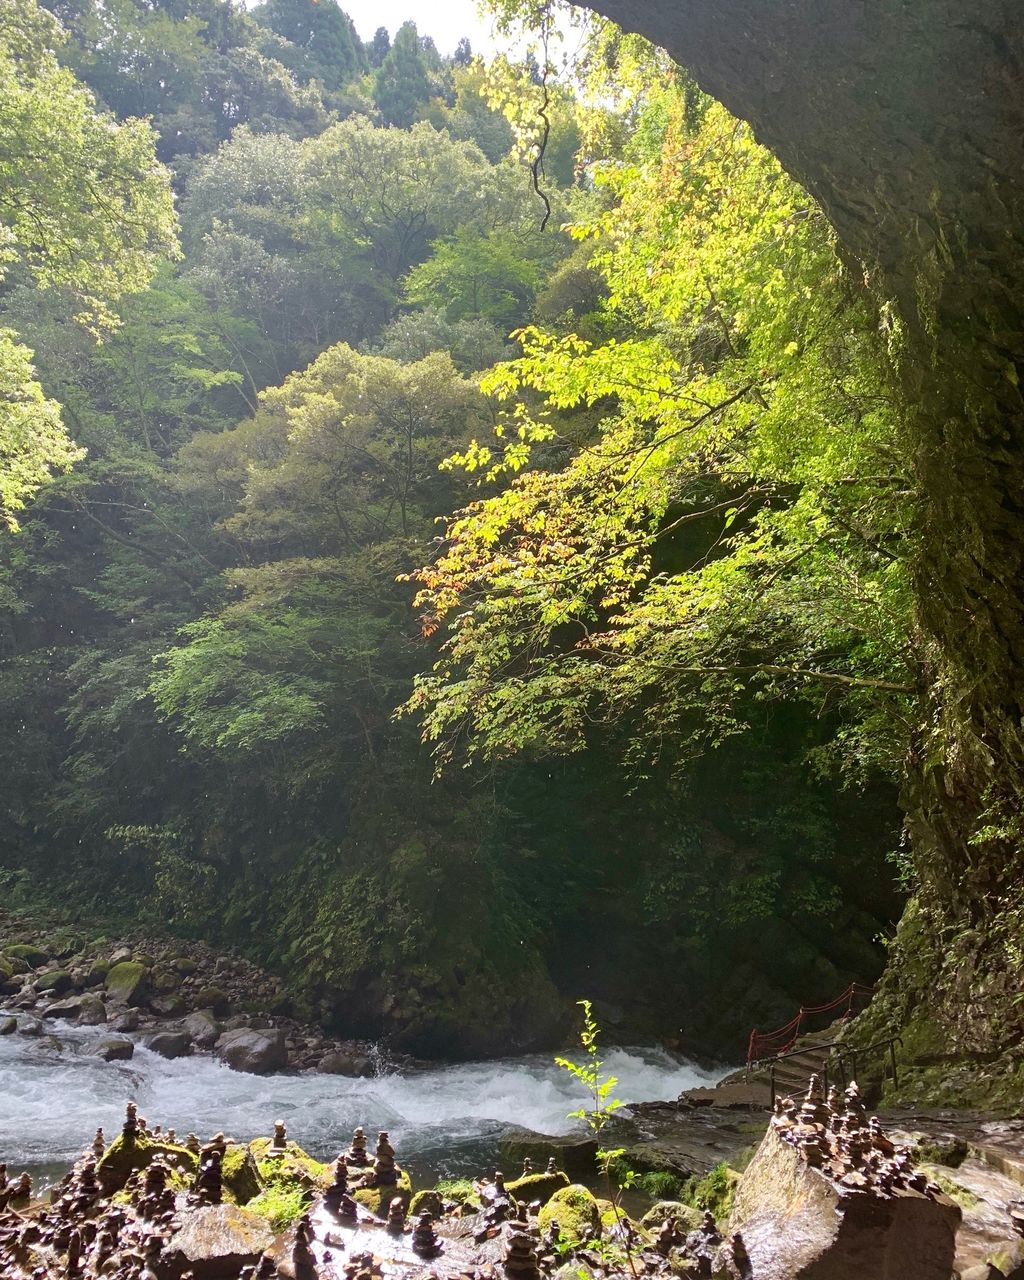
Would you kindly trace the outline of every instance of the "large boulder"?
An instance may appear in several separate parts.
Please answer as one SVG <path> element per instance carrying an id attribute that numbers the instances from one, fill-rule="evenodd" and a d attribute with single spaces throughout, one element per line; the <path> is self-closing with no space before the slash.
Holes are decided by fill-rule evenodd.
<path id="1" fill-rule="evenodd" d="M 134 1044 L 131 1040 L 121 1037 L 111 1037 L 99 1041 L 89 1046 L 85 1051 L 86 1056 L 98 1057 L 107 1062 L 130 1060 L 134 1054 Z"/>
<path id="2" fill-rule="evenodd" d="M 0 1017 L 0 1035 L 6 1035 L 14 1033 L 17 1028 L 17 1020 L 12 1014 L 4 1017 Z"/>
<path id="3" fill-rule="evenodd" d="M 163 1057 L 169 1059 L 174 1059 L 189 1055 L 191 1047 L 191 1038 L 185 1030 L 166 1030 L 154 1033 L 146 1037 L 144 1041 L 145 1047 Z"/>
<path id="4" fill-rule="evenodd" d="M 122 1005 L 136 1007 L 144 1004 L 149 994 L 149 972 L 146 966 L 135 960 L 124 960 L 112 966 L 104 980 L 104 985 L 111 1002 Z"/>
<path id="5" fill-rule="evenodd" d="M 86 994 L 59 1001 L 49 1006 L 43 1013 L 43 1017 L 73 1020 L 82 1025 L 100 1025 L 106 1022 L 106 1010 L 103 1002 L 96 994 Z"/>
<path id="6" fill-rule="evenodd" d="M 365 1055 L 357 1053 L 349 1053 L 342 1051 L 330 1051 L 316 1064 L 316 1071 L 323 1074 L 339 1075 L 350 1077 L 368 1077 L 374 1074 L 373 1064 Z"/>
<path id="7" fill-rule="evenodd" d="M 72 989 L 74 985 L 73 979 L 67 970 L 57 969 L 42 973 L 35 981 L 34 985 L 37 992 L 42 993 L 48 993 L 59 996 Z"/>
<path id="8" fill-rule="evenodd" d="M 596 1199 L 587 1187 L 576 1183 L 561 1188 L 554 1193 L 540 1212 L 538 1222 L 542 1232 L 549 1230 L 553 1222 L 557 1222 L 564 1236 L 574 1241 L 582 1240 L 590 1229 L 599 1232 L 601 1220 L 600 1208 Z"/>
<path id="9" fill-rule="evenodd" d="M 4 954 L 9 957 L 24 961 L 27 966 L 32 969 L 39 968 L 48 961 L 49 957 L 46 952 L 31 944 L 13 944 L 4 948 Z"/>
<path id="10" fill-rule="evenodd" d="M 284 1069 L 288 1066 L 288 1057 L 283 1030 L 257 1030 L 249 1028 L 240 1028 L 223 1033 L 216 1041 L 215 1050 L 217 1056 L 235 1070 L 259 1074 L 265 1074 Z"/>
<path id="11" fill-rule="evenodd" d="M 220 1025 L 211 1010 L 197 1010 L 187 1015 L 183 1021 L 183 1026 L 190 1036 L 196 1048 L 203 1050 L 211 1050 L 222 1033 Z"/>
<path id="12" fill-rule="evenodd" d="M 953 1272 L 955 1237 L 961 1216 L 959 1208 L 937 1189 L 886 1188 L 882 1183 L 855 1176 L 845 1184 L 807 1162 L 802 1147 L 781 1137 L 785 1130 L 771 1127 L 737 1187 L 729 1225 L 730 1241 L 721 1248 L 718 1275 L 749 1280 L 900 1280 L 948 1280 Z"/>

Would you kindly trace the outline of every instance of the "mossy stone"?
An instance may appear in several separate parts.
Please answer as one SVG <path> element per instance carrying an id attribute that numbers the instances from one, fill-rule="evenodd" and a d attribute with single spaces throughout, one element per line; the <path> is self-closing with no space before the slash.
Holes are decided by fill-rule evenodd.
<path id="1" fill-rule="evenodd" d="M 683 1231 L 688 1232 L 696 1229 L 701 1225 L 703 1214 L 695 1208 L 677 1201 L 658 1201 L 643 1216 L 640 1221 L 640 1226 L 649 1232 L 656 1233 L 670 1218 L 675 1218 Z"/>
<path id="2" fill-rule="evenodd" d="M 124 1188 L 132 1173 L 144 1169 L 158 1156 L 190 1178 L 194 1177 L 198 1165 L 197 1157 L 183 1146 L 153 1139 L 142 1134 L 136 1135 L 131 1141 L 127 1141 L 122 1133 L 109 1145 L 97 1165 L 97 1174 L 105 1194 L 109 1195 Z"/>
<path id="3" fill-rule="evenodd" d="M 106 975 L 104 986 L 113 1001 L 130 1006 L 137 1006 L 144 1003 L 149 993 L 149 972 L 146 966 L 135 960 L 125 960 L 114 965 Z"/>
<path id="4" fill-rule="evenodd" d="M 554 1173 L 540 1172 L 526 1175 L 506 1184 L 506 1190 L 517 1200 L 531 1204 L 538 1201 L 543 1205 L 559 1190 L 570 1185 L 570 1180 L 567 1174 L 560 1170 Z"/>
<path id="5" fill-rule="evenodd" d="M 353 1197 L 356 1201 L 378 1216 L 385 1217 L 391 1200 L 400 1197 L 406 1210 L 409 1206 L 413 1195 L 411 1180 L 407 1172 L 398 1169 L 398 1183 L 377 1187 L 364 1187 L 353 1192 Z"/>
<path id="6" fill-rule="evenodd" d="M 425 1210 L 431 1213 L 434 1218 L 440 1217 L 443 1211 L 443 1202 L 439 1193 L 432 1189 L 425 1189 L 418 1192 L 413 1196 L 408 1209 L 408 1216 L 413 1219 Z"/>
<path id="7" fill-rule="evenodd" d="M 29 944 L 13 944 L 3 949 L 7 956 L 22 960 L 32 968 L 39 968 L 48 961 L 49 957 L 47 953 L 36 946 Z"/>
<path id="8" fill-rule="evenodd" d="M 542 1233 L 550 1228 L 552 1222 L 557 1222 L 564 1236 L 573 1241 L 582 1240 L 588 1228 L 599 1231 L 601 1221 L 600 1209 L 597 1200 L 587 1188 L 579 1184 L 571 1184 L 557 1190 L 541 1209 L 538 1221 Z"/>
<path id="9" fill-rule="evenodd" d="M 229 1145 L 225 1151 L 222 1163 L 222 1184 L 235 1203 L 245 1205 L 262 1191 L 263 1185 L 255 1159 L 249 1149 L 245 1146 Z"/>
<path id="10" fill-rule="evenodd" d="M 34 981 L 37 992 L 51 992 L 57 995 L 65 993 L 74 986 L 74 982 L 69 972 L 65 970 L 54 970 L 43 974 Z"/>
<path id="11" fill-rule="evenodd" d="M 230 1002 L 226 994 L 221 988 L 212 985 L 201 988 L 194 997 L 194 1003 L 197 1008 L 210 1008 L 216 1016 L 224 1016 L 229 1012 Z"/>
<path id="12" fill-rule="evenodd" d="M 285 1188 L 293 1186 L 312 1191 L 325 1189 L 331 1182 L 330 1167 L 314 1159 L 294 1142 L 288 1141 L 284 1155 L 269 1155 L 272 1138 L 264 1137 L 252 1140 L 248 1145 L 248 1150 L 256 1166 L 260 1178 L 265 1187 Z"/>

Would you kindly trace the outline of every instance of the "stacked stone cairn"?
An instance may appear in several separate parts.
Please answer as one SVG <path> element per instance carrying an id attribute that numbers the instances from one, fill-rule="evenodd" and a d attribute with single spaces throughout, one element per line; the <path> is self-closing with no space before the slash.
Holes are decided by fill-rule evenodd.
<path id="1" fill-rule="evenodd" d="M 941 1195 L 941 1188 L 919 1171 L 914 1170 L 910 1151 L 906 1147 L 897 1149 L 885 1133 L 877 1116 L 867 1117 L 856 1083 L 850 1083 L 840 1105 L 837 1091 L 833 1090 L 825 1098 L 818 1076 L 812 1076 L 806 1094 L 800 1106 L 790 1097 L 777 1100 L 770 1126 L 782 1141 L 795 1147 L 807 1165 L 820 1170 L 845 1190 L 870 1194 L 888 1195 L 898 1190 L 911 1190 L 933 1197 Z"/>
<path id="2" fill-rule="evenodd" d="M 168 1151 L 169 1130 L 149 1132 L 134 1103 L 129 1102 L 118 1142 L 104 1152 L 101 1132 L 46 1201 L 31 1202 L 31 1179 L 10 1177 L 0 1164 L 0 1279 L 5 1280 L 186 1280 L 311 1280 L 539 1280 L 567 1267 L 587 1270 L 597 1280 L 629 1274 L 647 1277 L 745 1275 L 744 1250 L 755 1246 L 735 1229 L 725 1235 L 709 1212 L 698 1228 L 684 1235 L 679 1219 L 670 1217 L 653 1233 L 638 1232 L 626 1218 L 619 1227 L 586 1226 L 581 1238 L 568 1243 L 553 1214 L 539 1227 L 537 1209 L 511 1196 L 500 1171 L 476 1184 L 479 1207 L 467 1215 L 451 1206 L 438 1218 L 425 1208 L 408 1219 L 404 1197 L 392 1192 L 379 1217 L 353 1199 L 360 1186 L 394 1187 L 401 1175 L 388 1133 L 381 1131 L 371 1161 L 363 1129 L 356 1129 L 349 1149 L 335 1160 L 320 1190 L 295 1176 L 308 1208 L 294 1225 L 276 1236 L 265 1219 L 235 1201 L 234 1182 L 224 1174 L 228 1140 L 220 1132 L 203 1145 L 191 1134 L 186 1144 L 195 1164 L 178 1144 Z M 795 1152 L 793 1158 L 812 1180 L 824 1179 L 847 1197 L 941 1196 L 938 1188 L 913 1168 L 908 1150 L 896 1148 L 875 1117 L 867 1117 L 856 1086 L 826 1097 L 815 1079 L 801 1101 L 780 1100 L 765 1140 Z M 274 1162 L 273 1180 L 286 1176 L 302 1154 L 279 1121 L 255 1162 L 289 1151 L 289 1161 Z M 114 1189 L 107 1175 L 114 1151 L 125 1160 Z M 181 1175 L 192 1169 L 190 1188 Z"/>

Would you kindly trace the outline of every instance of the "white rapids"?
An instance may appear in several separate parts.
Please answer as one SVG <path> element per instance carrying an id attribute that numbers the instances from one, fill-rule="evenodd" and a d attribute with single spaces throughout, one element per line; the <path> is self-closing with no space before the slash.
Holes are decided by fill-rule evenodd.
<path id="1" fill-rule="evenodd" d="M 0 1037 L 0 1157 L 13 1172 L 26 1168 L 42 1177 L 62 1169 L 76 1159 L 101 1124 L 111 1139 L 121 1126 L 126 1101 L 133 1098 L 148 1121 L 206 1137 L 220 1129 L 240 1141 L 271 1132 L 273 1120 L 284 1119 L 290 1136 L 317 1157 L 328 1158 L 347 1145 L 354 1125 L 386 1130 L 408 1165 L 443 1177 L 483 1171 L 502 1133 L 514 1127 L 561 1137 L 579 1126 L 567 1113 L 588 1103 L 580 1085 L 546 1055 L 438 1066 L 405 1074 L 385 1072 L 367 1080 L 315 1074 L 282 1074 L 262 1077 L 236 1072 L 207 1055 L 167 1061 L 138 1044 L 131 1062 L 107 1063 L 83 1052 L 89 1044 L 112 1034 L 104 1027 L 80 1028 L 48 1023 L 42 1040 L 15 1035 Z M 608 1048 L 603 1070 L 619 1080 L 614 1094 L 624 1102 L 674 1098 L 681 1090 L 713 1082 L 717 1075 L 655 1048 Z"/>

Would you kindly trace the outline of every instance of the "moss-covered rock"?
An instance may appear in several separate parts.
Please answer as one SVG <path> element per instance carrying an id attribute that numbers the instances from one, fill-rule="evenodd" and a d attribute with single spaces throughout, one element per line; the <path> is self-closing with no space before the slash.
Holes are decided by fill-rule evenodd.
<path id="1" fill-rule="evenodd" d="M 639 1223 L 648 1232 L 655 1233 L 670 1219 L 675 1218 L 685 1232 L 697 1229 L 702 1223 L 702 1213 L 694 1207 L 678 1201 L 659 1201 L 644 1214 Z"/>
<path id="2" fill-rule="evenodd" d="M 398 1183 L 376 1187 L 364 1187 L 353 1192 L 353 1198 L 360 1204 L 379 1216 L 386 1216 L 388 1206 L 393 1199 L 400 1197 L 407 1211 L 413 1195 L 411 1180 L 407 1172 L 398 1169 Z"/>
<path id="3" fill-rule="evenodd" d="M 567 1174 L 559 1170 L 554 1173 L 540 1172 L 523 1176 L 506 1184 L 506 1190 L 518 1200 L 531 1204 L 538 1201 L 543 1205 L 559 1190 L 570 1185 L 570 1180 Z"/>
<path id="4" fill-rule="evenodd" d="M 201 988 L 196 994 L 194 1000 L 197 1008 L 208 1008 L 217 1016 L 224 1016 L 230 1011 L 230 1000 L 221 988 L 211 985 Z"/>
<path id="5" fill-rule="evenodd" d="M 183 1146 L 158 1140 L 139 1134 L 129 1142 L 121 1134 L 108 1146 L 97 1166 L 97 1171 L 104 1193 L 108 1195 L 123 1189 L 132 1173 L 144 1169 L 158 1155 L 190 1179 L 194 1176 L 198 1165 L 197 1157 Z"/>
<path id="6" fill-rule="evenodd" d="M 557 1222 L 564 1236 L 577 1242 L 583 1238 L 588 1228 L 599 1231 L 601 1224 L 600 1208 L 596 1199 L 587 1188 L 579 1184 L 571 1184 L 556 1191 L 540 1212 L 539 1225 L 542 1232 L 547 1231 L 553 1222 Z"/>
<path id="7" fill-rule="evenodd" d="M 225 1190 L 236 1204 L 245 1205 L 261 1193 L 263 1185 L 255 1159 L 247 1147 L 236 1145 L 229 1145 L 225 1151 L 222 1163 L 222 1181 Z"/>
<path id="8" fill-rule="evenodd" d="M 695 1181 L 686 1188 L 685 1200 L 699 1210 L 710 1210 L 717 1223 L 727 1220 L 731 1212 L 736 1187 L 740 1180 L 740 1174 L 722 1162 L 701 1179 Z"/>
<path id="9" fill-rule="evenodd" d="M 13 944 L 4 948 L 4 954 L 10 957 L 22 960 L 31 968 L 39 968 L 49 960 L 48 954 L 37 946 L 29 944 Z"/>
<path id="10" fill-rule="evenodd" d="M 125 960 L 114 965 L 108 972 L 104 981 L 105 988 L 113 1002 L 131 1006 L 138 1006 L 144 1003 L 149 994 L 149 970 L 137 960 Z"/>
<path id="11" fill-rule="evenodd" d="M 260 1179 L 266 1188 L 275 1186 L 285 1189 L 291 1186 L 297 1186 L 307 1191 L 313 1192 L 325 1189 L 331 1182 L 330 1167 L 314 1159 L 294 1142 L 289 1141 L 283 1155 L 270 1155 L 272 1138 L 262 1137 L 249 1142 L 248 1151 L 256 1166 Z"/>
<path id="12" fill-rule="evenodd" d="M 275 1186 L 263 1190 L 245 1206 L 248 1211 L 259 1215 L 267 1221 L 275 1232 L 279 1233 L 285 1230 L 302 1215 L 311 1202 L 311 1193 L 298 1186 L 287 1187 Z"/>
<path id="13" fill-rule="evenodd" d="M 69 972 L 65 970 L 57 969 L 42 974 L 34 981 L 37 992 L 49 992 L 56 995 L 61 995 L 73 988 L 74 982 Z"/>
<path id="14" fill-rule="evenodd" d="M 409 1205 L 408 1216 L 413 1219 L 425 1210 L 431 1213 L 434 1218 L 439 1217 L 443 1211 L 443 1203 L 442 1198 L 438 1191 L 433 1189 L 424 1189 L 415 1193 Z"/>

